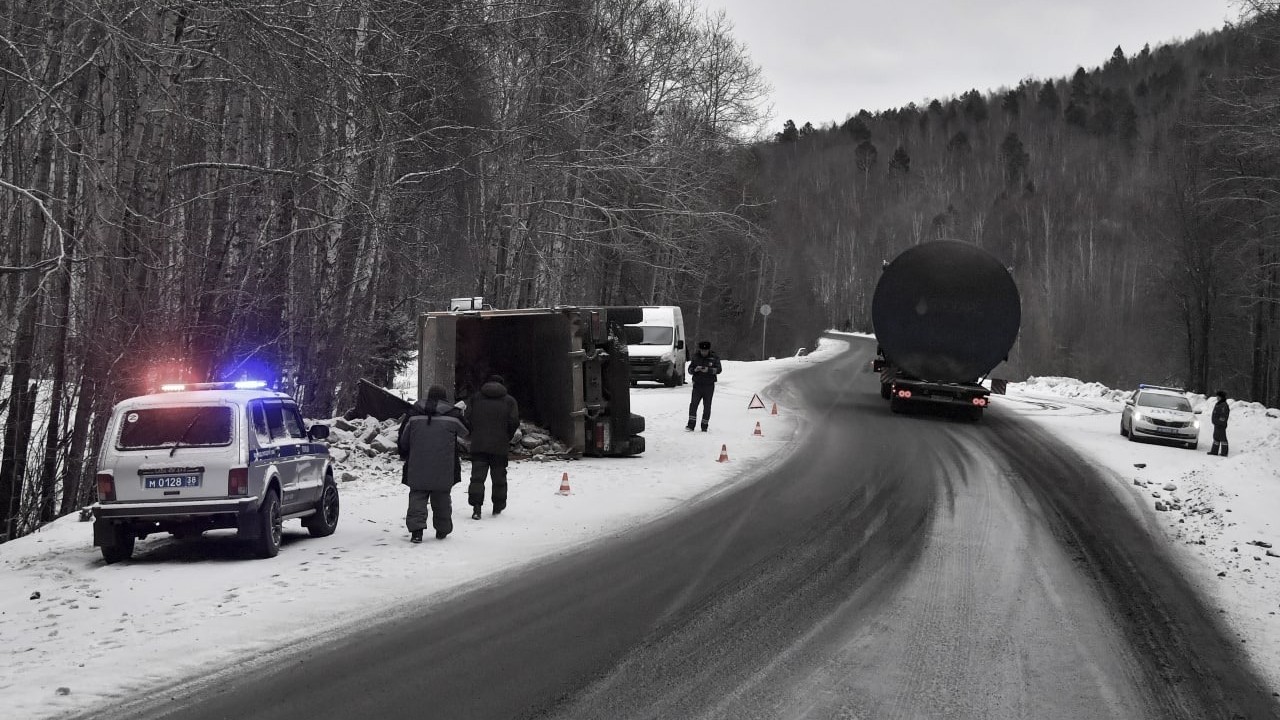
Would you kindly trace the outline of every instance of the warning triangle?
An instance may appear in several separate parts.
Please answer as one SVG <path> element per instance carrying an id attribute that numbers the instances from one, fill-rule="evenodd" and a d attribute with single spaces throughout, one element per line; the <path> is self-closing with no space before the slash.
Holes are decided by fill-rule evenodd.
<path id="1" fill-rule="evenodd" d="M 758 394 L 754 394 L 748 406 L 748 409 L 763 409 L 766 407 Z"/>

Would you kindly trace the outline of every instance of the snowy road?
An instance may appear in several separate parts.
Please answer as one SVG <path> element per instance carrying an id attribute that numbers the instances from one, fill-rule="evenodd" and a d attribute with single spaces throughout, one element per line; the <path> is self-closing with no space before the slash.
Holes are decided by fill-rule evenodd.
<path id="1" fill-rule="evenodd" d="M 873 345 L 855 342 L 853 352 L 794 374 L 786 381 L 811 409 L 803 446 L 768 475 L 635 532 L 428 608 L 420 613 L 300 655 L 267 679 L 227 678 L 217 688 L 145 713 L 178 718 L 333 718 L 376 717 L 473 718 L 1266 718 L 1279 716 L 1275 700 L 1241 659 L 1239 649 L 1177 571 L 1163 548 L 1129 512 L 1125 500 L 1083 462 L 1031 425 L 997 410 L 980 425 L 889 414 L 867 367 Z"/>

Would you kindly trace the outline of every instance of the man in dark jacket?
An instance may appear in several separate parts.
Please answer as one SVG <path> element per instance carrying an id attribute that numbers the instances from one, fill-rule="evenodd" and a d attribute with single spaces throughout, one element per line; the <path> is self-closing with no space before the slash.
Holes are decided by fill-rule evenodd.
<path id="1" fill-rule="evenodd" d="M 472 519 L 480 519 L 484 499 L 486 475 L 492 475 L 492 515 L 498 515 L 505 509 L 507 502 L 507 472 L 509 444 L 519 427 L 518 403 L 507 391 L 502 376 L 492 374 L 467 403 L 465 418 L 471 430 L 470 446 L 472 467 L 467 499 L 473 508 Z"/>
<path id="2" fill-rule="evenodd" d="M 1227 427 L 1229 418 L 1230 409 L 1227 403 L 1227 394 L 1220 389 L 1217 393 L 1217 400 L 1211 415 L 1211 420 L 1213 427 L 1213 443 L 1208 455 L 1219 455 L 1226 457 L 1228 453 Z"/>
<path id="3" fill-rule="evenodd" d="M 699 403 L 702 402 L 701 431 L 706 432 L 708 428 L 711 406 L 718 374 L 722 371 L 719 356 L 712 351 L 710 341 L 699 341 L 697 350 L 689 364 L 689 374 L 692 378 L 692 397 L 689 409 L 688 423 L 686 427 L 687 431 L 694 431 Z"/>
<path id="4" fill-rule="evenodd" d="M 437 539 L 443 539 L 453 530 L 450 492 L 453 485 L 460 480 L 457 468 L 457 440 L 469 436 L 459 410 L 446 401 L 446 391 L 441 386 L 431 386 L 425 399 L 417 404 L 401 425 L 397 441 L 398 454 L 405 462 L 404 482 L 410 489 L 406 522 L 413 543 L 419 543 L 427 523 L 429 507 Z"/>

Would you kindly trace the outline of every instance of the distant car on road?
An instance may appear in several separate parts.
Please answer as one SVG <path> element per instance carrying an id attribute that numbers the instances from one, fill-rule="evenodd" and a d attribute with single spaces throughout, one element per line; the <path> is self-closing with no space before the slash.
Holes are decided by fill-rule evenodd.
<path id="1" fill-rule="evenodd" d="M 307 428 L 292 397 L 264 389 L 264 382 L 164 385 L 163 392 L 126 399 L 115 407 L 102 444 L 96 478 L 98 502 L 93 505 L 94 541 L 108 564 L 131 558 L 136 539 L 165 531 L 177 537 L 196 536 L 209 529 L 235 528 L 239 537 L 251 541 L 256 555 L 266 558 L 278 554 L 284 520 L 300 519 L 313 537 L 332 535 L 338 523 L 339 499 L 328 447 L 318 442 L 328 437 L 329 427 L 317 424 Z"/>
<path id="2" fill-rule="evenodd" d="M 1189 449 L 1196 449 L 1198 445 L 1200 424 L 1184 390 L 1143 384 L 1137 389 L 1126 403 L 1122 412 L 1120 433 L 1134 443 L 1143 439 L 1176 442 Z"/>

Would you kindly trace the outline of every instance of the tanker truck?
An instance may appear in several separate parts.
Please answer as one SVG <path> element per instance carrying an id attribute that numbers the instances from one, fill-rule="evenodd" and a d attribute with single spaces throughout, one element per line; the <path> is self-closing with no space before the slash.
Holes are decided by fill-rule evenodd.
<path id="1" fill-rule="evenodd" d="M 976 422 L 989 403 L 989 391 L 981 384 L 1002 360 L 1006 360 L 1020 328 L 1021 309 L 1019 292 L 1009 272 L 995 257 L 975 245 L 954 241 L 936 241 L 913 246 L 885 265 L 872 298 L 872 319 L 879 346 L 873 369 L 880 373 L 881 393 L 895 413 L 916 407 L 954 408 Z"/>

